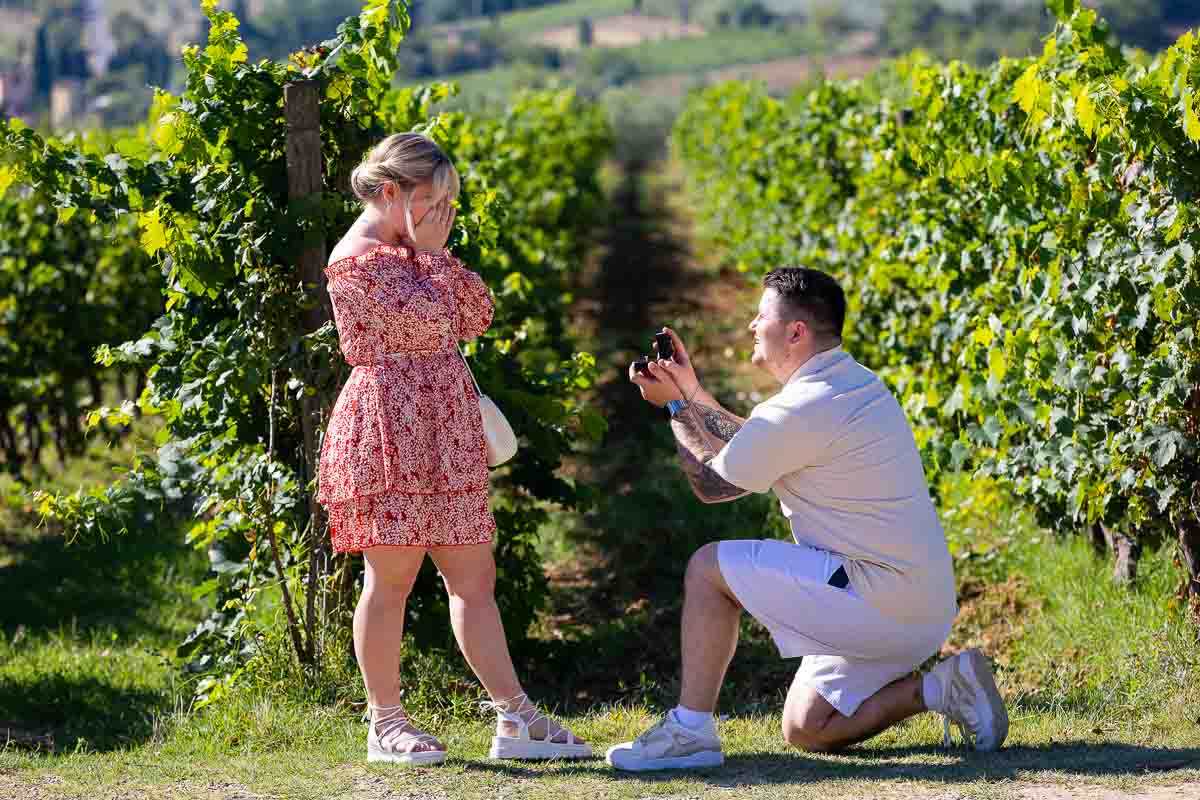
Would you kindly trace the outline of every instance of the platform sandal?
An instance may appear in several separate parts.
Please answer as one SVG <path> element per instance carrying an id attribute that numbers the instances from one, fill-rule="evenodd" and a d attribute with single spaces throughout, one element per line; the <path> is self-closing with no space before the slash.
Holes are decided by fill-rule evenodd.
<path id="1" fill-rule="evenodd" d="M 497 735 L 493 737 L 489 755 L 493 759 L 571 759 L 588 758 L 593 755 L 590 744 L 577 741 L 573 733 L 559 725 L 559 730 L 553 730 L 550 718 L 545 716 L 523 693 L 512 698 L 497 702 L 485 701 L 482 705 L 485 709 L 494 710 L 498 716 Z M 540 720 L 547 720 L 547 739 L 531 739 L 529 728 Z M 516 737 L 500 735 L 500 727 L 504 722 L 516 727 L 517 733 Z M 566 742 L 552 741 L 560 733 L 566 733 Z M 511 710 L 513 701 L 518 701 L 515 710 Z"/>
<path id="2" fill-rule="evenodd" d="M 367 742 L 368 762 L 386 762 L 419 765 L 431 765 L 444 763 L 447 751 L 440 749 L 410 751 L 411 746 L 418 744 L 441 744 L 434 736 L 421 732 L 396 731 L 397 729 L 409 726 L 410 722 L 402 706 L 370 707 L 370 723 Z M 380 735 L 377 728 L 384 725 L 384 733 Z"/>

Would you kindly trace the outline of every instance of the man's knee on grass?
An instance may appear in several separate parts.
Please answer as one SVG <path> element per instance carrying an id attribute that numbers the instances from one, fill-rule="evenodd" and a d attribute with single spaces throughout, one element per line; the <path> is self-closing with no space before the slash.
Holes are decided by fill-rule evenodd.
<path id="1" fill-rule="evenodd" d="M 836 719 L 846 719 L 832 705 L 810 687 L 794 685 L 785 704 L 782 722 L 782 734 L 788 744 L 803 751 L 827 753 L 842 749 L 846 746 L 845 742 L 835 739 L 831 730 L 831 723 Z"/>
<path id="2" fill-rule="evenodd" d="M 805 752 L 816 753 L 830 753 L 845 749 L 846 744 L 832 739 L 826 729 L 830 718 L 823 720 L 799 721 L 790 719 L 785 713 L 782 725 L 782 733 L 785 740 L 789 745 Z"/>

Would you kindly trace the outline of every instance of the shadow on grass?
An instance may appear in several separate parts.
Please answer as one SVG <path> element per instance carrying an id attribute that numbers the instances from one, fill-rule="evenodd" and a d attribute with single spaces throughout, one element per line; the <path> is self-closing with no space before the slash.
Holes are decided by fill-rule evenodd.
<path id="1" fill-rule="evenodd" d="M 58 752 L 70 752 L 82 740 L 90 751 L 107 751 L 144 741 L 153 733 L 152 713 L 163 709 L 168 700 L 162 692 L 147 688 L 116 686 L 107 675 L 77 675 L 41 674 L 29 678 L 0 676 L 0 721 L 0 728 L 30 729 L 48 740 L 52 749 Z M 21 737 L 17 735 L 15 744 L 22 745 Z"/>
<path id="2" fill-rule="evenodd" d="M 522 658 L 520 668 L 527 688 L 556 713 L 577 713 L 602 704 L 644 704 L 665 710 L 675 705 L 679 690 L 680 655 L 679 626 L 681 597 L 662 606 L 647 605 L 636 611 L 595 622 L 595 627 L 575 640 L 538 642 Z M 722 708 L 741 714 L 770 712 L 780 707 L 800 660 L 782 658 L 764 631 L 743 614 L 743 629 L 737 650 L 722 690 Z"/>
<path id="3" fill-rule="evenodd" d="M 588 776 L 649 783 L 673 782 L 683 777 L 702 780 L 712 787 L 729 788 L 765 785 L 809 784 L 825 780 L 920 781 L 931 783 L 956 783 L 1028 779 L 1031 772 L 1059 778 L 1097 778 L 1131 776 L 1200 768 L 1200 748 L 1161 748 L 1111 743 L 1074 741 L 1030 747 L 1012 746 L 995 753 L 977 753 L 966 750 L 947 750 L 934 746 L 852 750 L 837 756 L 771 752 L 729 755 L 723 767 L 683 772 L 674 770 L 640 773 L 621 772 L 611 768 L 601 759 L 537 768 L 481 760 L 464 762 L 467 772 L 487 772 L 534 780 L 552 775 L 557 777 Z M 932 764 L 915 759 L 936 758 L 940 763 Z"/>
<path id="4" fill-rule="evenodd" d="M 795 781 L 838 780 L 894 780 L 951 783 L 985 780 L 990 781 L 1028 779 L 1030 773 L 1041 773 L 1066 778 L 1093 778 L 1141 775 L 1149 771 L 1168 771 L 1200 767 L 1200 748 L 1149 747 L 1116 743 L 1074 741 L 1034 746 L 1010 746 L 996 753 L 977 753 L 967 750 L 949 750 L 933 745 L 915 747 L 855 749 L 838 756 L 769 753 L 733 756 L 727 760 L 725 771 L 713 775 L 713 785 L 734 786 L 749 783 L 787 783 Z M 936 758 L 940 763 L 927 763 L 919 759 Z"/>
<path id="5" fill-rule="evenodd" d="M 180 577 L 200 578 L 205 568 L 193 551 L 184 545 L 176 528 L 168 530 L 130 534 L 101 543 L 67 544 L 61 536 L 46 532 L 39 535 L 0 537 L 0 556 L 7 565 L 0 567 L 0 583 L 4 588 L 4 603 L 0 604 L 0 629 L 11 637 L 21 627 L 28 634 L 57 631 L 65 627 L 81 634 L 98 627 L 111 628 L 123 636 L 142 635 L 164 640 L 178 635 L 182 624 L 178 613 L 189 598 L 180 598 Z M 182 620 L 183 631 L 190 627 L 188 620 Z"/>
<path id="6" fill-rule="evenodd" d="M 152 733 L 152 717 L 171 703 L 164 676 L 175 667 L 158 665 L 154 652 L 175 646 L 195 623 L 198 612 L 188 590 L 204 572 L 203 558 L 184 545 L 177 527 L 134 533 L 101 543 L 67 544 L 61 535 L 39 529 L 27 515 L 16 528 L 0 533 L 0 582 L 5 594 L 0 607 L 0 725 L 24 732 L 13 743 L 29 746 L 52 740 L 54 751 L 71 751 L 82 738 L 89 750 L 108 750 L 143 741 Z"/>

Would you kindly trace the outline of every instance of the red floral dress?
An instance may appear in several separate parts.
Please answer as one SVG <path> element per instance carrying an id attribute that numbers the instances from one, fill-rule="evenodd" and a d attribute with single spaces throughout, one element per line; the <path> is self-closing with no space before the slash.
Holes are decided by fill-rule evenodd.
<path id="1" fill-rule="evenodd" d="M 319 501 L 328 511 L 333 544 L 338 553 L 380 546 L 436 547 L 490 542 L 496 526 L 488 505 L 488 474 L 481 414 L 472 380 L 457 350 L 457 341 L 479 337 L 492 323 L 493 303 L 484 281 L 448 253 L 417 253 L 406 247 L 381 245 L 362 255 L 336 261 L 325 269 L 342 351 L 353 370 L 336 403 L 325 434 L 319 468 Z"/>

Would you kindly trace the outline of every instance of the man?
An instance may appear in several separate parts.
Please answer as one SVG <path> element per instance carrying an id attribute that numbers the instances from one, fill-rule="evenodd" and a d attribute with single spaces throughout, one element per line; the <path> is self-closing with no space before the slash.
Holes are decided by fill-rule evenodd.
<path id="1" fill-rule="evenodd" d="M 953 721 L 978 750 L 995 750 L 1007 736 L 1008 716 L 987 661 L 977 650 L 960 653 L 921 677 L 913 671 L 943 645 L 957 611 L 951 558 L 929 493 L 914 437 L 898 402 L 879 379 L 840 348 L 846 305 L 843 292 L 832 277 L 812 269 L 784 268 L 767 274 L 757 314 L 748 327 L 755 337 L 752 363 L 768 372 L 784 387 L 743 419 L 722 408 L 701 386 L 683 343 L 672 330 L 675 358 L 650 362 L 648 375 L 629 370 L 646 401 L 669 408 L 679 456 L 694 492 L 704 503 L 729 502 L 753 492 L 775 491 L 796 541 L 725 541 L 705 545 L 692 556 L 687 569 L 682 627 L 681 703 L 640 739 L 610 748 L 609 764 L 624 770 L 706 767 L 724 763 L 712 715 L 723 678 L 736 647 L 740 613 L 743 608 L 767 627 L 783 657 L 804 657 L 786 700 L 782 724 L 785 740 L 804 751 L 835 751 L 868 738 L 913 715 L 929 710 L 944 714 L 946 744 Z"/>

